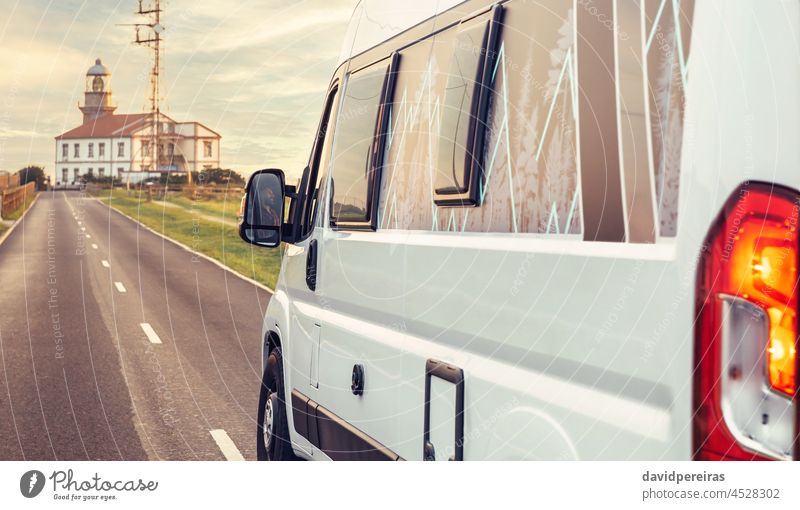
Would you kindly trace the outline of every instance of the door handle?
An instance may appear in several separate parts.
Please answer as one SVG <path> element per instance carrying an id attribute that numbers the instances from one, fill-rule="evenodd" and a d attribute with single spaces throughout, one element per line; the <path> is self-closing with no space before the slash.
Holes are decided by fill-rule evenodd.
<path id="1" fill-rule="evenodd" d="M 309 289 L 315 291 L 316 287 L 317 271 L 317 250 L 318 243 L 316 239 L 312 239 L 309 244 L 307 253 L 306 272 L 306 282 Z"/>
<path id="2" fill-rule="evenodd" d="M 363 395 L 365 382 L 364 371 L 363 366 L 359 364 L 355 364 L 353 368 L 351 379 L 351 391 L 354 395 L 359 396 Z"/>
<path id="3" fill-rule="evenodd" d="M 435 451 L 430 438 L 431 420 L 431 380 L 433 376 L 455 385 L 455 446 L 454 453 L 449 460 L 463 461 L 464 431 L 464 406 L 465 402 L 464 391 L 464 369 L 433 359 L 426 360 L 425 376 L 423 421 L 423 460 L 435 460 Z"/>

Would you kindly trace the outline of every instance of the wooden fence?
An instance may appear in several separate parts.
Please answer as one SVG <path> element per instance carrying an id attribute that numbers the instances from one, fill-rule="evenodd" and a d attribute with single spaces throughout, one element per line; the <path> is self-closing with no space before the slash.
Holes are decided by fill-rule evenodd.
<path id="1" fill-rule="evenodd" d="M 19 174 L 0 174 L 0 190 L 3 190 L 19 186 Z"/>
<path id="2" fill-rule="evenodd" d="M 5 217 L 20 208 L 24 203 L 27 198 L 31 198 L 35 193 L 35 189 L 36 183 L 32 181 L 23 186 L 18 186 L 14 188 L 2 190 L 0 193 L 2 194 L 2 208 L 0 212 L 0 218 Z"/>

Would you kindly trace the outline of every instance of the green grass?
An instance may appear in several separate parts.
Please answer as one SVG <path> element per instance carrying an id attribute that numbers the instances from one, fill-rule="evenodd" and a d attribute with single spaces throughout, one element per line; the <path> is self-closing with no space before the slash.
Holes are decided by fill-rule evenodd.
<path id="1" fill-rule="evenodd" d="M 188 209 L 193 209 L 208 214 L 216 216 L 223 217 L 227 220 L 236 220 L 241 198 L 240 196 L 235 196 L 231 194 L 217 199 L 201 200 L 194 201 L 184 196 L 168 196 L 167 201 Z"/>
<path id="2" fill-rule="evenodd" d="M 266 285 L 275 288 L 280 267 L 282 249 L 265 249 L 250 245 L 241 240 L 236 227 L 207 219 L 202 216 L 215 216 L 227 220 L 235 220 L 238 203 L 233 209 L 221 199 L 194 202 L 182 197 L 170 198 L 169 201 L 186 208 L 173 208 L 146 201 L 146 197 L 132 190 L 129 197 L 127 190 L 117 189 L 110 193 L 108 189 L 99 191 L 96 196 L 106 203 L 157 231 L 219 261 L 234 270 Z"/>

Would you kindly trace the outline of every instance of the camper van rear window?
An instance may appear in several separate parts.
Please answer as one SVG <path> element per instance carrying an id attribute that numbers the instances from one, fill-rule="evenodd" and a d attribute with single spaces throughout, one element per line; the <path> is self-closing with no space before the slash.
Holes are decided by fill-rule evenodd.
<path id="1" fill-rule="evenodd" d="M 483 143 L 486 127 L 486 119 L 491 89 L 490 80 L 497 54 L 502 7 L 496 6 L 487 21 L 486 16 L 462 22 L 454 44 L 453 55 L 449 68 L 443 106 L 439 147 L 436 161 L 435 200 L 436 205 L 465 206 L 479 205 L 480 200 L 479 189 L 483 171 Z"/>

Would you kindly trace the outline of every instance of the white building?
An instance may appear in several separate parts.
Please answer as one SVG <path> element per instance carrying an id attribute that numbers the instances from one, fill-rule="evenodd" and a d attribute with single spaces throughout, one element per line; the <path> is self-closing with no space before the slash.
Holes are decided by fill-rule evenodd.
<path id="1" fill-rule="evenodd" d="M 91 174 L 96 177 L 112 176 L 133 182 L 143 180 L 152 174 L 169 172 L 182 173 L 220 167 L 220 134 L 197 122 L 177 122 L 162 113 L 158 119 L 159 139 L 158 159 L 152 147 L 154 122 L 152 113 L 129 114 L 115 114 L 110 84 L 111 72 L 98 60 L 87 72 L 84 105 L 79 107 L 83 115 L 83 124 L 55 137 L 55 182 L 62 185 L 78 182 L 82 177 Z"/>

